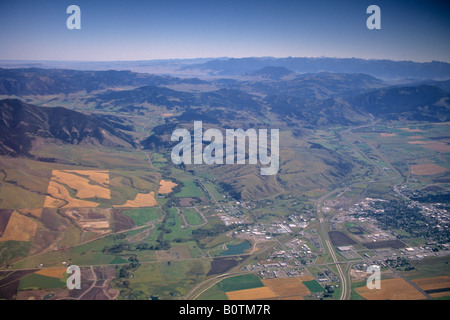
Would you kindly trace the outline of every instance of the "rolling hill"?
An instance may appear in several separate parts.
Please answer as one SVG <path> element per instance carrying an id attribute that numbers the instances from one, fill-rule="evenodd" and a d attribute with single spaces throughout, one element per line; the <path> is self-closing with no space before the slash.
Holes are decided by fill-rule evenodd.
<path id="1" fill-rule="evenodd" d="M 38 138 L 49 139 L 55 139 L 68 144 L 76 144 L 85 143 L 120 148 L 129 148 L 135 146 L 132 138 L 127 134 L 114 127 L 114 124 L 105 119 L 101 119 L 98 117 L 87 115 L 61 107 L 50 108 L 37 106 L 25 103 L 17 99 L 6 99 L 0 101 L 0 114 L 1 118 L 0 129 L 0 154 L 30 156 L 33 141 Z"/>

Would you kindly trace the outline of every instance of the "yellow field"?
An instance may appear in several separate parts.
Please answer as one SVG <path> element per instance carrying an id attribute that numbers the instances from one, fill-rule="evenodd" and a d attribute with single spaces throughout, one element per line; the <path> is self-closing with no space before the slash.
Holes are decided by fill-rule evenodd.
<path id="1" fill-rule="evenodd" d="M 256 288 L 226 292 L 226 294 L 229 300 L 257 300 L 275 298 L 278 296 L 269 288 L 267 287 L 259 287 L 261 288 Z"/>
<path id="2" fill-rule="evenodd" d="M 264 287 L 226 292 L 227 297 L 231 300 L 255 300 L 266 299 L 289 300 L 303 300 L 305 296 L 309 295 L 311 293 L 307 287 L 303 283 L 303 281 L 309 281 L 315 278 L 311 276 L 301 276 L 303 277 L 282 278 L 266 279 L 262 280 Z"/>
<path id="3" fill-rule="evenodd" d="M 40 217 L 42 213 L 42 208 L 38 208 L 40 209 L 18 209 L 18 212 L 24 215 L 31 215 L 37 218 L 41 218 Z"/>
<path id="4" fill-rule="evenodd" d="M 449 145 L 446 143 L 439 141 L 435 142 L 437 141 L 430 142 L 432 141 L 410 141 L 407 143 L 412 144 L 416 144 L 428 149 L 442 153 L 446 153 L 450 152 L 450 145 Z"/>
<path id="5" fill-rule="evenodd" d="M 388 137 L 397 136 L 397 134 L 395 133 L 383 133 L 385 132 L 379 134 L 383 137 Z"/>
<path id="6" fill-rule="evenodd" d="M 389 279 L 381 280 L 380 289 L 370 289 L 366 286 L 360 287 L 355 289 L 356 292 L 363 297 L 368 300 L 414 300 L 427 299 L 424 295 L 407 282 L 400 278 L 395 279 Z"/>
<path id="7" fill-rule="evenodd" d="M 51 180 L 64 184 L 77 191 L 76 197 L 81 199 L 99 197 L 99 198 L 110 199 L 110 190 L 107 188 L 109 184 L 109 172 L 93 170 L 53 170 Z"/>
<path id="8" fill-rule="evenodd" d="M 450 152 L 450 145 L 447 144 L 442 142 L 436 142 L 428 144 L 424 145 L 421 145 L 422 147 L 436 151 L 442 153 L 446 153 Z"/>
<path id="9" fill-rule="evenodd" d="M 65 274 L 67 269 L 62 267 L 63 268 L 48 268 L 42 269 L 34 273 L 41 275 L 55 278 L 59 279 L 63 278 Z"/>
<path id="10" fill-rule="evenodd" d="M 2 237 L 1 236 L 0 241 L 14 240 L 19 241 L 30 241 L 32 236 L 34 236 L 38 225 L 33 219 L 22 215 L 16 211 L 14 211 L 11 216 Z"/>
<path id="11" fill-rule="evenodd" d="M 418 129 L 402 128 L 399 129 L 409 132 L 425 132 L 425 131 Z"/>
<path id="12" fill-rule="evenodd" d="M 152 190 L 151 192 L 147 194 L 139 193 L 137 194 L 135 199 L 133 200 L 128 200 L 125 204 L 121 205 L 114 205 L 114 207 L 149 207 L 157 205 L 157 202 L 154 196 L 154 192 Z"/>
<path id="13" fill-rule="evenodd" d="M 71 197 L 68 191 L 65 187 L 54 181 L 50 180 L 47 191 L 50 195 L 45 197 L 44 207 L 58 208 L 81 207 L 96 207 L 100 204 L 94 202 L 76 199 Z"/>
<path id="14" fill-rule="evenodd" d="M 171 192 L 172 192 L 173 188 L 179 185 L 171 181 L 161 180 L 160 183 L 160 187 L 158 191 L 158 193 L 163 194 L 167 194 Z"/>
<path id="15" fill-rule="evenodd" d="M 448 169 L 437 165 L 435 164 L 422 164 L 418 165 L 411 165 L 410 167 L 411 169 L 411 173 L 415 175 L 431 175 L 441 173 L 448 171 Z"/>
<path id="16" fill-rule="evenodd" d="M 303 300 L 303 297 L 309 295 L 310 293 L 309 289 L 302 282 L 315 279 L 311 276 L 302 276 L 304 277 L 282 278 L 266 279 L 262 281 L 265 286 L 269 288 L 276 293 L 278 299 L 288 299 Z"/>
<path id="17" fill-rule="evenodd" d="M 450 288 L 450 277 L 448 276 L 437 276 L 439 277 L 424 278 L 418 279 L 411 281 L 413 282 L 417 285 L 423 290 L 428 290 L 439 289 Z M 448 296 L 450 296 L 450 290 L 448 291 L 436 293 L 430 293 L 429 295 L 434 298 Z"/>

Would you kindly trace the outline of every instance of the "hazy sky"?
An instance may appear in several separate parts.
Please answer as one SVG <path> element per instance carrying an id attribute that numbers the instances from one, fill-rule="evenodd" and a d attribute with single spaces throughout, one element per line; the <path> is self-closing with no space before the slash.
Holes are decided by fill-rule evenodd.
<path id="1" fill-rule="evenodd" d="M 421 1 L 309 0 L 210 0 L 206 1 L 150 0 L 143 1 L 131 0 L 57 0 L 53 1 L 35 0 L 0 0 L 0 59 L 18 60 L 139 60 L 208 57 L 247 57 L 251 56 L 298 57 L 347 57 L 423 61 L 450 61 L 450 6 L 444 1 Z M 70 30 L 65 26 L 68 15 L 65 10 L 71 3 L 81 7 L 81 30 Z M 369 30 L 366 26 L 367 15 L 366 10 L 371 3 L 381 7 L 381 30 Z"/>

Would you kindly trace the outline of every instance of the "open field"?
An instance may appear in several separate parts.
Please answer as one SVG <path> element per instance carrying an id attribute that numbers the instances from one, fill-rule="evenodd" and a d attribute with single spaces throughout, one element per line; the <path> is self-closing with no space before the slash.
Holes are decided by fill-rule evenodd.
<path id="1" fill-rule="evenodd" d="M 304 285 L 303 281 L 310 281 L 315 279 L 311 276 L 301 276 L 303 277 L 285 278 L 280 278 L 268 279 L 262 280 L 263 284 L 274 292 L 275 292 L 278 299 L 301 299 L 311 293 L 309 289 Z"/>
<path id="2" fill-rule="evenodd" d="M 432 175 L 442 173 L 448 171 L 449 169 L 443 167 L 435 164 L 429 163 L 431 164 L 424 164 L 412 165 L 410 166 L 411 170 L 411 173 L 415 175 Z"/>
<path id="3" fill-rule="evenodd" d="M 152 191 L 147 194 L 141 193 L 137 194 L 134 200 L 127 200 L 125 204 L 121 205 L 114 205 L 114 207 L 132 207 L 130 208 L 138 207 L 149 207 L 156 206 L 157 202 L 154 195 L 154 191 Z"/>
<path id="4" fill-rule="evenodd" d="M 265 279 L 261 281 L 264 286 L 260 287 L 225 292 L 228 299 L 233 300 L 248 300 L 271 299 L 278 299 L 283 300 L 288 299 L 301 300 L 312 292 L 302 283 L 305 281 L 310 281 L 315 279 L 310 276 L 301 276 L 303 277 L 285 278 L 281 278 Z"/>
<path id="5" fill-rule="evenodd" d="M 397 136 L 397 134 L 395 133 L 385 133 L 383 132 L 379 134 L 383 137 L 390 137 Z"/>
<path id="6" fill-rule="evenodd" d="M 413 133 L 416 132 L 426 132 L 420 129 L 403 128 L 402 128 L 399 128 L 402 130 Z"/>
<path id="7" fill-rule="evenodd" d="M 163 194 L 167 194 L 172 192 L 173 188 L 177 186 L 179 184 L 173 183 L 175 182 L 165 180 L 161 180 L 160 182 L 160 186 L 158 190 L 158 193 Z"/>
<path id="8" fill-rule="evenodd" d="M 16 241 L 30 241 L 33 236 L 35 235 L 38 225 L 33 219 L 25 216 L 21 214 L 16 211 L 14 211 L 10 217 L 7 225 L 0 240 L 1 241 L 15 240 Z"/>
<path id="9" fill-rule="evenodd" d="M 192 256 L 189 247 L 185 245 L 177 245 L 168 250 L 157 250 L 155 251 L 156 255 L 158 261 L 183 260 L 192 258 Z"/>
<path id="10" fill-rule="evenodd" d="M 404 280 L 400 278 L 394 279 L 382 279 L 380 283 L 380 289 L 369 289 L 366 285 L 355 289 L 356 292 L 363 297 L 368 300 L 418 300 L 427 299 L 424 295 Z"/>
<path id="11" fill-rule="evenodd" d="M 194 210 L 193 210 L 185 209 L 187 210 L 183 210 L 182 213 L 186 219 L 187 223 L 190 225 L 194 226 L 198 226 L 204 223 L 206 223 L 205 222 L 198 212 Z"/>
<path id="12" fill-rule="evenodd" d="M 94 202 L 76 199 L 70 196 L 69 192 L 64 186 L 60 184 L 55 181 L 51 180 L 49 183 L 47 192 L 52 196 L 45 197 L 44 207 L 55 208 L 64 207 L 62 208 L 77 207 L 96 207 L 100 204 Z"/>
<path id="13" fill-rule="evenodd" d="M 34 273 L 37 274 L 49 277 L 53 277 L 58 279 L 62 279 L 66 273 L 67 268 L 44 268 Z"/>
<path id="14" fill-rule="evenodd" d="M 125 215 L 131 218 L 137 226 L 141 226 L 149 223 L 150 222 L 155 221 L 161 218 L 162 214 L 161 209 L 158 207 L 151 207 L 147 208 L 135 208 L 123 211 L 122 212 L 121 214 Z"/>
<path id="15" fill-rule="evenodd" d="M 439 276 L 435 277 L 416 279 L 412 281 L 433 298 L 445 297 L 450 296 L 450 276 Z"/>
<path id="16" fill-rule="evenodd" d="M 109 180 L 109 175 L 107 171 L 103 171 L 95 170 L 91 171 L 85 170 L 53 170 L 51 180 L 59 182 L 60 184 L 64 184 L 77 191 L 76 197 L 82 199 L 100 197 L 98 198 L 110 199 Z"/>
<path id="17" fill-rule="evenodd" d="M 235 291 L 227 292 L 226 291 L 226 296 L 227 296 L 229 300 L 259 300 L 263 299 L 276 298 L 277 294 L 273 292 L 270 288 L 266 287 L 258 287 L 260 288 L 255 288 Z"/>
<path id="18" fill-rule="evenodd" d="M 10 209 L 0 209 L 0 239 L 3 235 L 4 231 L 6 228 L 8 224 L 10 218 L 14 210 Z"/>

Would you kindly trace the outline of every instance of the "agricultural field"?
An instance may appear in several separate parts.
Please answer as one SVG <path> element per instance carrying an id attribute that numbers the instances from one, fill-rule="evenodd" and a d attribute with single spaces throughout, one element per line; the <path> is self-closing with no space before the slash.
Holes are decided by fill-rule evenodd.
<path id="1" fill-rule="evenodd" d="M 263 300 L 267 299 L 272 300 L 303 300 L 312 293 L 305 284 L 315 279 L 310 276 L 305 276 L 289 278 L 259 279 L 255 274 L 247 274 L 235 276 L 225 278 L 216 284 L 201 295 L 198 299 L 217 299 L 240 300 Z"/>
<path id="2" fill-rule="evenodd" d="M 394 279 L 385 279 L 380 281 L 380 289 L 370 289 L 364 285 L 355 289 L 356 293 L 363 297 L 364 299 L 369 300 L 423 300 L 427 297 L 403 279 L 399 278 Z"/>

